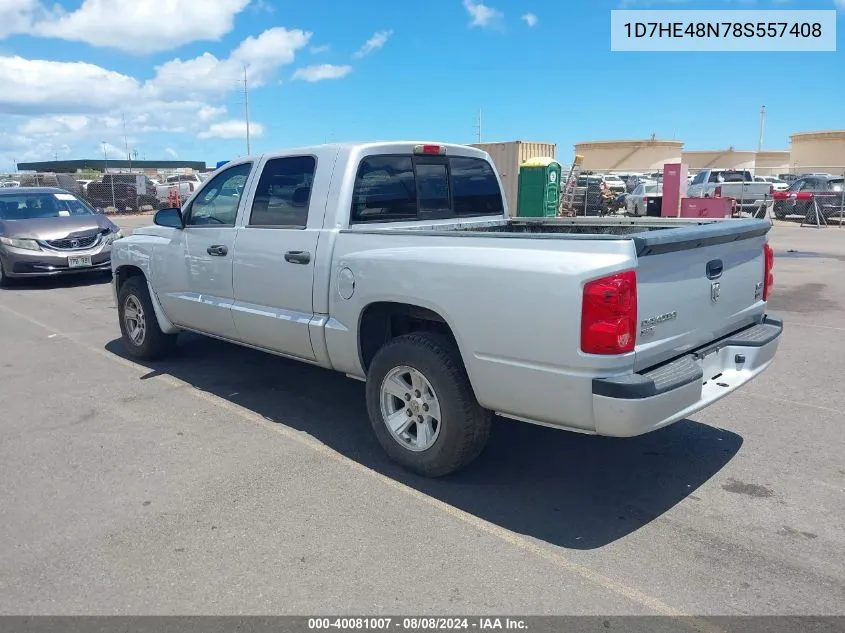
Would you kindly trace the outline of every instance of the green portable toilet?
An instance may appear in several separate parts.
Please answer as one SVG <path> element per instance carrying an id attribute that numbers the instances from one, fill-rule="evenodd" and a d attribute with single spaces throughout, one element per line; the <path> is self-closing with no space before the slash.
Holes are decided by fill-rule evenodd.
<path id="1" fill-rule="evenodd" d="M 557 217 L 560 198 L 561 165 L 554 158 L 531 158 L 522 163 L 519 171 L 517 217 Z"/>

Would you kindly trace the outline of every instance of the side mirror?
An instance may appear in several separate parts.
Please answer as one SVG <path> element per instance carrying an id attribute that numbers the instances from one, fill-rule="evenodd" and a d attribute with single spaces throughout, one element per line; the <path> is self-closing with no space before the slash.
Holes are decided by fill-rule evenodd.
<path id="1" fill-rule="evenodd" d="M 180 208 L 166 208 L 158 211 L 155 215 L 153 220 L 155 225 L 174 228 L 182 229 L 184 225 Z"/>

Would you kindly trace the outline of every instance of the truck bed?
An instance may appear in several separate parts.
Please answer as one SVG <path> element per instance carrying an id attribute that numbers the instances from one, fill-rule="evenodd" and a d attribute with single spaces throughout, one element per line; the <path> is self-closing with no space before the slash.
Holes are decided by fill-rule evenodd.
<path id="1" fill-rule="evenodd" d="M 396 234 L 479 237 L 592 240 L 617 240 L 624 237 L 634 241 L 637 255 L 644 256 L 732 242 L 764 235 L 771 229 L 771 220 L 755 219 L 724 220 L 714 219 L 706 220 L 691 218 L 576 217 L 572 218 L 546 218 L 540 219 L 516 218 L 486 221 L 475 220 L 408 226 L 397 224 L 381 227 L 374 225 L 347 230 Z"/>

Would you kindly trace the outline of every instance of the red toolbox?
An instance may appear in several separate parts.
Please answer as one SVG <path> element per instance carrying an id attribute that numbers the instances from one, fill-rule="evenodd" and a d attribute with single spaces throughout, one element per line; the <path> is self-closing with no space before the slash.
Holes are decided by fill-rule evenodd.
<path id="1" fill-rule="evenodd" d="M 716 197 L 714 198 L 682 198 L 681 203 L 680 217 L 687 218 L 730 218 L 732 215 L 736 199 L 728 197 Z"/>

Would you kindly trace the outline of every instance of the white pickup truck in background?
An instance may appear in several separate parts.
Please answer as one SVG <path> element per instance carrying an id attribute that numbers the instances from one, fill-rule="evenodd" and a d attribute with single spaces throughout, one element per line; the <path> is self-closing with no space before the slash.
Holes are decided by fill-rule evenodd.
<path id="1" fill-rule="evenodd" d="M 698 172 L 688 187 L 687 196 L 693 198 L 728 197 L 736 199 L 736 210 L 753 213 L 759 211 L 765 204 L 767 200 L 771 200 L 774 188 L 771 183 L 755 181 L 753 175 L 748 170 L 716 169 L 705 169 Z"/>
<path id="2" fill-rule="evenodd" d="M 179 199 L 184 202 L 199 188 L 203 181 L 199 174 L 183 174 L 166 177 L 156 188 L 158 199 L 163 202 L 169 202 L 174 191 L 179 194 Z"/>
<path id="3" fill-rule="evenodd" d="M 374 433 L 387 453 L 406 468 L 427 476 L 442 476 L 468 464 L 482 452 L 489 434 L 492 414 L 581 433 L 623 437 L 643 434 L 683 419 L 750 381 L 773 362 L 783 323 L 765 313 L 772 282 L 773 253 L 766 240 L 771 224 L 762 220 L 711 221 L 609 218 L 510 219 L 498 177 L 486 152 L 466 146 L 404 142 L 316 146 L 236 159 L 217 170 L 181 208 L 159 210 L 154 223 L 113 244 L 113 287 L 124 344 L 132 357 L 147 362 L 172 353 L 179 331 L 192 331 L 330 369 L 366 382 L 367 408 Z"/>

